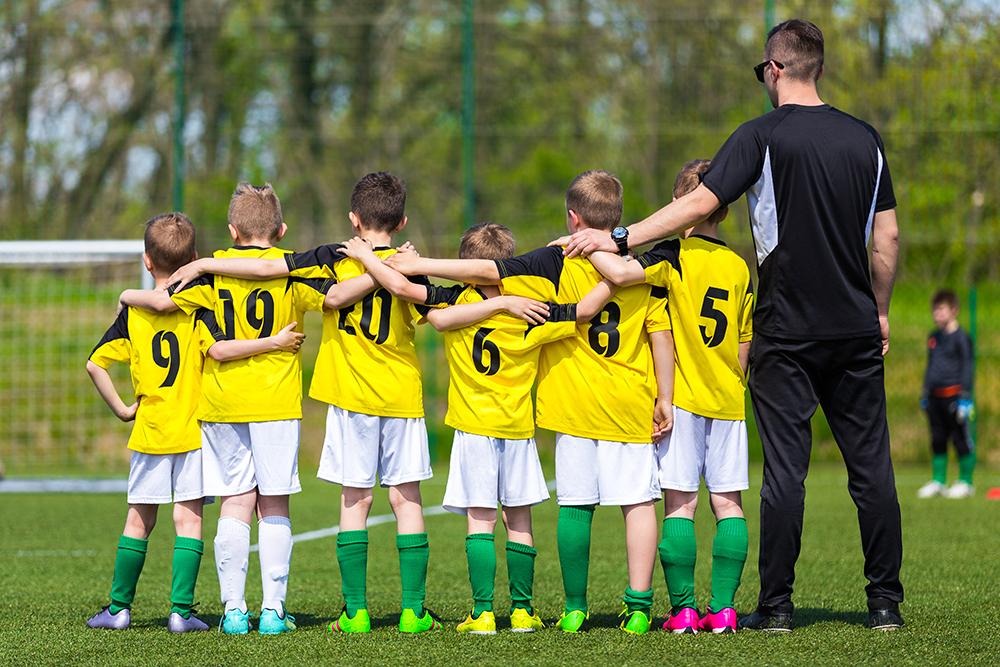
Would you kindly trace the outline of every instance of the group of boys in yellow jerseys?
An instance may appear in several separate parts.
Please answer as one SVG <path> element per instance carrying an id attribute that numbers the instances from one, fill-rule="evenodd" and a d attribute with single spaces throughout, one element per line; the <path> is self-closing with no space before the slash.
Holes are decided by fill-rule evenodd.
<path id="1" fill-rule="evenodd" d="M 363 176 L 352 192 L 350 218 L 355 238 L 297 254 L 274 247 L 286 231 L 277 197 L 269 186 L 239 185 L 227 215 L 234 247 L 194 261 L 194 228 L 182 214 L 159 216 L 146 223 L 146 260 L 158 289 L 124 291 L 121 313 L 87 365 L 104 399 L 121 419 L 134 419 L 128 517 L 118 550 L 110 604 L 89 621 L 93 627 L 125 627 L 157 505 L 174 501 L 177 530 L 170 630 L 206 630 L 190 609 L 201 551 L 201 497 L 222 497 L 214 553 L 224 607 L 222 632 L 241 635 L 252 628 L 244 594 L 252 516 L 258 516 L 263 601 L 257 626 L 264 635 L 294 630 L 285 602 L 292 547 L 288 496 L 300 491 L 297 464 L 301 411 L 300 324 L 306 310 L 323 310 L 323 333 L 309 396 L 330 404 L 318 477 L 341 486 L 340 530 L 336 540 L 345 606 L 330 632 L 370 632 L 366 590 L 368 539 L 366 524 L 376 480 L 387 488 L 397 530 L 402 595 L 399 631 L 418 634 L 442 627 L 424 604 L 429 547 L 418 483 L 432 477 L 413 324 L 426 321 L 443 333 L 450 375 L 446 423 L 455 429 L 444 508 L 467 516 L 466 549 L 474 608 L 456 629 L 477 635 L 497 632 L 493 609 L 497 504 L 506 528 L 511 630 L 528 633 L 545 627 L 532 603 L 535 556 L 530 507 L 549 499 L 533 436 L 535 424 L 556 432 L 558 547 L 566 599 L 557 627 L 566 632 L 580 632 L 588 619 L 587 586 L 592 518 L 596 505 L 620 506 L 625 520 L 628 567 L 621 628 L 642 635 L 651 628 L 658 522 L 654 504 L 663 493 L 666 503 L 660 552 L 672 604 L 665 628 L 675 633 L 736 630 L 733 601 L 747 553 L 747 531 L 739 496 L 748 486 L 744 396 L 753 294 L 746 264 L 714 235 L 727 210 L 720 209 L 683 239 L 663 242 L 636 260 L 606 253 L 567 259 L 556 245 L 517 256 L 510 229 L 486 222 L 465 232 L 457 261 L 422 258 L 408 243 L 396 248 L 392 237 L 405 228 L 405 185 L 388 172 Z M 622 183 L 606 171 L 587 171 L 572 181 L 566 196 L 568 229 L 617 227 L 622 215 Z M 694 591 L 694 514 L 700 478 L 705 477 L 718 525 L 713 551 L 712 599 L 704 615 L 698 614 Z M 130 361 L 138 405 L 124 406 L 104 370 L 113 360 Z M 675 198 L 695 188 L 710 164 L 697 160 L 684 166 L 675 183 Z M 430 284 L 428 274 L 460 283 L 454 288 Z M 538 378 L 534 420 L 530 393 Z"/>

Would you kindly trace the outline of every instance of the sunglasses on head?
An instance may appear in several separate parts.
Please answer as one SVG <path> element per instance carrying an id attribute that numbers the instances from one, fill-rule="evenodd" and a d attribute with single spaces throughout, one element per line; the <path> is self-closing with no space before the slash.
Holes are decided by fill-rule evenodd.
<path id="1" fill-rule="evenodd" d="M 785 65 L 775 60 L 771 59 L 772 60 L 766 60 L 757 65 L 753 69 L 758 81 L 762 83 L 764 82 L 764 72 L 768 64 L 771 63 L 780 70 L 784 69 Z"/>

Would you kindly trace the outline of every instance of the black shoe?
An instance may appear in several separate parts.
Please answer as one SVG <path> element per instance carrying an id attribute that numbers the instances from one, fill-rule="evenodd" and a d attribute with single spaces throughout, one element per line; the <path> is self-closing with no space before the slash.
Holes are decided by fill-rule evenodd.
<path id="1" fill-rule="evenodd" d="M 792 631 L 792 616 L 790 613 L 770 612 L 765 612 L 758 608 L 748 616 L 739 619 L 738 626 L 739 630 L 755 630 L 767 632 L 786 633 Z"/>
<path id="2" fill-rule="evenodd" d="M 899 629 L 904 626 L 904 622 L 899 612 L 898 607 L 890 607 L 892 608 L 873 609 L 869 611 L 868 619 L 866 625 L 870 629 L 874 630 L 891 631 Z"/>

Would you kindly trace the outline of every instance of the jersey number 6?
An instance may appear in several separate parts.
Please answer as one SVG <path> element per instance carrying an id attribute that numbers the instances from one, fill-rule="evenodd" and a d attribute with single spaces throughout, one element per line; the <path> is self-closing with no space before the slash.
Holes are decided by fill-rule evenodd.
<path id="1" fill-rule="evenodd" d="M 154 362 L 160 367 L 167 369 L 167 374 L 160 387 L 170 387 L 174 384 L 180 368 L 180 356 L 179 343 L 175 333 L 168 331 L 159 331 L 152 337 L 152 354 Z M 167 344 L 167 354 L 162 353 L 164 340 Z"/>
<path id="2" fill-rule="evenodd" d="M 716 347 L 723 341 L 727 331 L 728 323 L 725 314 L 715 308 L 715 300 L 728 301 L 729 291 L 720 288 L 709 287 L 704 298 L 700 314 L 701 317 L 715 321 L 715 326 L 712 335 L 708 336 L 708 328 L 705 324 L 699 326 L 703 340 L 707 347 Z"/>
<path id="3" fill-rule="evenodd" d="M 473 362 L 477 371 L 488 376 L 494 375 L 499 371 L 500 363 L 500 353 L 499 349 L 495 343 L 485 339 L 496 329 L 484 327 L 477 330 L 474 338 L 472 352 Z M 489 364 L 484 363 L 484 353 L 489 353 Z"/>

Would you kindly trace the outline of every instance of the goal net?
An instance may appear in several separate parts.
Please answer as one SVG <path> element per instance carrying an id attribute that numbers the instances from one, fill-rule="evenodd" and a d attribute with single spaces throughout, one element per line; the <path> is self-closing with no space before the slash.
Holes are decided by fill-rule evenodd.
<path id="1" fill-rule="evenodd" d="M 125 445 L 131 425 L 118 422 L 96 393 L 84 368 L 88 354 L 115 318 L 117 296 L 125 287 L 152 287 L 152 279 L 142 266 L 142 240 L 109 240 L 101 241 L 22 241 L 0 242 L 0 470 L 10 474 L 96 474 L 126 470 L 128 455 Z M 130 383 L 127 367 L 117 363 L 111 372 L 117 386 L 127 401 Z"/>

